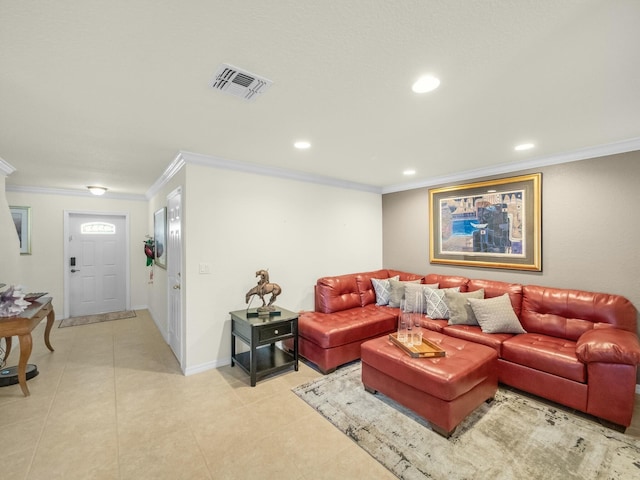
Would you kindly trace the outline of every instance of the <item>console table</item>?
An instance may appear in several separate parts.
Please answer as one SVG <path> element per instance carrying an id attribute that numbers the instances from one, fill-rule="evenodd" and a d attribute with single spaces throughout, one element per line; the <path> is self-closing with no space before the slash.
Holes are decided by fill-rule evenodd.
<path id="1" fill-rule="evenodd" d="M 41 297 L 30 304 L 19 316 L 5 317 L 0 317 L 0 338 L 4 336 L 6 343 L 5 361 L 11 350 L 12 340 L 12 336 L 16 335 L 19 337 L 20 351 L 20 355 L 18 367 L 18 381 L 24 395 L 29 397 L 30 393 L 26 381 L 26 369 L 28 361 L 32 351 L 32 337 L 31 332 L 46 316 L 47 320 L 44 336 L 44 340 L 45 344 L 50 351 L 54 351 L 50 343 L 49 337 L 55 318 L 51 297 Z"/>
<path id="2" fill-rule="evenodd" d="M 249 374 L 252 387 L 256 385 L 257 380 L 267 375 L 293 366 L 298 372 L 298 314 L 287 310 L 276 307 L 279 311 L 264 315 L 259 315 L 256 309 L 242 310 L 230 312 L 232 322 L 231 349 L 231 367 L 236 364 Z M 277 347 L 276 342 L 286 339 L 293 339 L 294 348 L 292 354 Z M 249 351 L 236 354 L 236 338 L 249 346 Z"/>

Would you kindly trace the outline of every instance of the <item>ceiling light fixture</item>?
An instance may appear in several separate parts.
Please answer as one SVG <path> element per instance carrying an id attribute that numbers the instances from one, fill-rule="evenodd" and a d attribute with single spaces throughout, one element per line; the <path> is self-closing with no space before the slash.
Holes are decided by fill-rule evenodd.
<path id="1" fill-rule="evenodd" d="M 305 149 L 309 149 L 311 146 L 310 142 L 302 140 L 301 141 L 297 141 L 293 144 L 295 148 L 304 150 Z"/>
<path id="2" fill-rule="evenodd" d="M 403 175 L 407 176 L 414 175 L 415 175 L 416 171 L 413 169 L 408 169 L 403 171 Z"/>
<path id="3" fill-rule="evenodd" d="M 513 148 L 517 151 L 523 151 L 528 150 L 534 148 L 535 145 L 532 143 L 524 143 L 516 146 Z"/>
<path id="4" fill-rule="evenodd" d="M 98 196 L 104 195 L 107 190 L 107 188 L 98 186 L 89 186 L 87 187 L 92 194 Z"/>
<path id="5" fill-rule="evenodd" d="M 413 84 L 412 88 L 413 92 L 418 93 L 426 93 L 435 90 L 440 84 L 440 80 L 432 75 L 426 75 L 421 77 Z"/>

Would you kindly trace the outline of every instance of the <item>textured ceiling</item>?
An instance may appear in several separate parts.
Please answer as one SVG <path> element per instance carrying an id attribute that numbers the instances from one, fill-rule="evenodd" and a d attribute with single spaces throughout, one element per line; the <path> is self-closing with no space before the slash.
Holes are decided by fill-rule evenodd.
<path id="1" fill-rule="evenodd" d="M 91 184 L 103 184 L 115 193 L 145 194 L 180 151 L 326 177 L 383 188 L 563 154 L 640 137 L 640 2 L 633 0 L 474 0 L 368 0 L 188 1 L 0 1 L 0 158 L 17 169 L 6 180 L 7 187 L 35 187 L 80 190 Z M 270 89 L 253 103 L 211 89 L 208 84 L 221 63 L 229 63 L 274 81 Z M 419 96 L 410 91 L 412 82 L 423 73 L 433 73 L 443 81 L 437 91 Z M 298 152 L 291 145 L 301 137 L 312 142 L 312 149 Z M 536 149 L 515 153 L 514 144 L 533 141 Z M 401 171 L 413 167 L 417 174 L 408 180 Z"/>

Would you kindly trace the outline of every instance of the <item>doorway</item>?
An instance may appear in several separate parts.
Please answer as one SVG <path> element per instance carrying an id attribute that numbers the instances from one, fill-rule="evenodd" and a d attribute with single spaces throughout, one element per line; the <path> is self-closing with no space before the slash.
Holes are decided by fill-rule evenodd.
<path id="1" fill-rule="evenodd" d="M 129 242 L 128 214 L 121 214 L 65 211 L 64 228 L 65 311 L 71 317 L 121 311 L 129 308 L 129 252 L 127 246 Z"/>
<path id="2" fill-rule="evenodd" d="M 181 189 L 179 188 L 169 194 L 167 198 L 167 271 L 168 299 L 168 343 L 184 372 L 183 346 L 184 340 L 184 334 L 182 308 L 182 301 L 183 297 L 182 290 L 183 284 L 182 273 L 182 241 L 181 232 L 182 222 Z"/>

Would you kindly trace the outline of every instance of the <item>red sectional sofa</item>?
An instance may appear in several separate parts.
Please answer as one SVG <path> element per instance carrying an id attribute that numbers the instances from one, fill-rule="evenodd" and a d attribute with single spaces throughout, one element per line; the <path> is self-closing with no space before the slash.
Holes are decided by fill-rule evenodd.
<path id="1" fill-rule="evenodd" d="M 637 366 L 640 362 L 640 345 L 636 331 L 637 310 L 629 300 L 617 295 L 468 278 L 459 276 L 430 274 L 426 276 L 385 269 L 376 271 L 320 278 L 315 285 L 315 312 L 302 312 L 299 318 L 299 353 L 317 366 L 322 372 L 329 373 L 341 365 L 360 358 L 360 345 L 365 341 L 396 331 L 399 308 L 376 305 L 376 295 L 371 279 L 386 279 L 398 276 L 401 281 L 414 280 L 427 284 L 438 284 L 440 289 L 457 287 L 461 293 L 484 289 L 484 299 L 508 295 L 512 307 L 526 333 L 484 333 L 479 325 L 450 325 L 447 319 L 423 317 L 423 327 L 457 338 L 485 345 L 495 349 L 498 355 L 498 376 L 499 382 L 545 398 L 625 427 L 630 425 L 634 407 Z"/>

